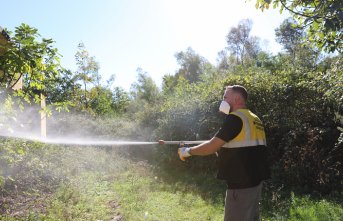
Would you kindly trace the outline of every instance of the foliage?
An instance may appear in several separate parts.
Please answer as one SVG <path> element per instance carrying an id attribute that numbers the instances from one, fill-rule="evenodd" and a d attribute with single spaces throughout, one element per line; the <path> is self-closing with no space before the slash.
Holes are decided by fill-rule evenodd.
<path id="1" fill-rule="evenodd" d="M 77 106 L 75 102 L 79 96 L 78 95 L 80 89 L 80 85 L 76 84 L 76 80 L 75 77 L 71 71 L 63 68 L 60 71 L 60 75 L 55 78 L 55 79 L 47 81 L 49 86 L 45 88 L 46 99 L 46 103 L 49 104 L 53 104 L 58 107 L 55 109 L 59 111 L 64 110 L 69 111 L 69 108 Z M 61 106 L 63 106 L 63 108 L 57 108 Z"/>
<path id="2" fill-rule="evenodd" d="M 308 40 L 314 43 L 318 48 L 323 49 L 328 52 L 333 52 L 336 50 L 342 54 L 342 45 L 343 11 L 342 13 L 343 5 L 341 0 L 322 1 L 318 0 L 313 1 L 307 0 L 294 1 L 292 0 L 256 0 L 256 7 L 262 10 L 267 9 L 272 3 L 274 8 L 281 6 L 280 13 L 285 9 L 289 11 L 298 22 L 300 26 L 306 28 L 308 35 Z"/>
<path id="3" fill-rule="evenodd" d="M 324 193 L 328 193 L 332 191 L 341 189 L 343 176 L 341 173 L 342 166 L 340 160 L 343 156 L 340 150 L 343 145 L 335 146 L 340 132 L 328 128 L 326 129 L 321 129 L 317 127 L 311 127 L 308 125 L 304 125 L 303 127 L 293 130 L 286 135 L 280 143 L 279 145 L 284 147 L 285 151 L 279 163 L 281 167 L 279 176 L 283 177 L 284 183 L 290 186 L 294 186 L 294 184 L 301 186 L 304 191 L 308 192 L 316 190 Z"/>
<path id="4" fill-rule="evenodd" d="M 177 52 L 175 55 L 177 62 L 181 67 L 177 71 L 175 75 L 176 78 L 181 77 L 188 80 L 191 83 L 198 82 L 200 79 L 201 74 L 203 74 L 205 67 L 208 62 L 205 58 L 196 53 L 193 49 L 189 47 L 185 52 L 181 51 L 182 52 Z"/>
<path id="5" fill-rule="evenodd" d="M 25 24 L 21 24 L 18 28 L 16 26 L 14 36 L 10 31 L 9 34 L 10 40 L 7 45 L 2 46 L 5 52 L 0 57 L 0 67 L 1 71 L 0 80 L 0 85 L 2 88 L 6 87 L 6 91 L 10 91 L 17 82 L 23 80 L 23 88 L 16 91 L 14 94 L 29 103 L 33 101 L 38 102 L 40 101 L 39 93 L 45 94 L 46 90 L 51 85 L 48 85 L 60 75 L 59 66 L 60 55 L 58 54 L 57 49 L 52 46 L 54 42 L 52 39 L 40 38 L 40 35 L 37 29 Z M 21 103 L 21 99 L 17 101 Z"/>
<path id="6" fill-rule="evenodd" d="M 244 19 L 246 20 L 241 20 L 237 26 L 230 29 L 229 33 L 227 34 L 226 39 L 228 45 L 228 49 L 232 54 L 232 55 L 236 56 L 236 60 L 237 64 L 246 65 L 247 61 L 245 61 L 250 59 L 248 58 L 256 58 L 257 55 L 260 50 L 259 45 L 259 40 L 258 38 L 254 36 L 250 36 L 250 32 L 252 27 L 252 20 L 250 19 Z"/>
<path id="7" fill-rule="evenodd" d="M 119 87 L 115 87 L 112 92 L 112 107 L 113 111 L 119 115 L 120 115 L 126 112 L 129 105 L 130 101 L 129 93 L 124 90 L 123 88 Z"/>
<path id="8" fill-rule="evenodd" d="M 0 166 L 1 164 L 0 176 L 2 180 L 2 186 L 0 186 L 0 193 L 3 197 L 9 194 L 11 190 L 22 192 L 33 190 L 48 192 L 53 190 L 60 181 L 65 180 L 61 174 L 64 172 L 53 167 L 53 162 L 49 162 L 48 156 L 49 157 L 57 152 L 51 149 L 43 149 L 46 148 L 43 144 L 11 139 L 1 139 L 0 152 Z M 52 159 L 56 163 L 60 159 Z"/>
<path id="9" fill-rule="evenodd" d="M 112 94 L 111 90 L 98 86 L 92 88 L 89 93 L 90 101 L 90 108 L 99 116 L 108 116 L 112 114 L 114 114 L 112 106 Z"/>
<path id="10" fill-rule="evenodd" d="M 137 71 L 138 74 L 137 79 L 138 83 L 133 83 L 131 87 L 131 94 L 135 100 L 143 100 L 150 104 L 152 104 L 158 99 L 159 91 L 158 87 L 157 86 L 153 80 L 149 75 L 148 73 L 144 71 L 140 68 L 138 68 Z"/>
<path id="11" fill-rule="evenodd" d="M 89 53 L 86 49 L 84 44 L 83 43 L 79 43 L 77 52 L 75 55 L 76 62 L 78 66 L 78 70 L 75 77 L 83 83 L 84 90 L 83 98 L 82 96 L 81 101 L 84 105 L 85 109 L 88 109 L 89 105 L 89 100 L 88 96 L 87 85 L 90 83 L 95 83 L 98 87 L 100 83 L 100 76 L 98 73 L 99 67 L 100 69 L 99 64 L 95 61 L 95 57 L 89 55 Z"/>
<path id="12" fill-rule="evenodd" d="M 143 71 L 143 70 L 139 68 L 137 69 L 138 75 L 138 82 L 132 84 L 131 89 L 131 94 L 132 100 L 128 103 L 125 114 L 130 121 L 136 122 L 136 131 L 134 131 L 135 136 L 133 139 L 137 140 L 141 139 L 150 141 L 154 136 L 152 132 L 157 126 L 157 121 L 151 119 L 159 119 L 159 106 L 161 102 L 161 93 L 159 89 L 153 80 L 148 73 Z"/>
<path id="13" fill-rule="evenodd" d="M 230 66 L 229 57 L 229 56 L 226 50 L 220 50 L 222 51 L 218 52 L 216 62 L 217 60 L 217 66 L 219 70 L 228 70 Z"/>
<path id="14" fill-rule="evenodd" d="M 289 19 L 284 20 L 280 25 L 275 31 L 276 41 L 282 45 L 290 54 L 294 54 L 295 48 L 296 47 L 300 45 L 302 41 L 302 39 L 301 39 L 304 35 L 303 29 L 297 27 L 297 24 L 295 20 L 291 18 L 287 18 Z"/>
<path id="15" fill-rule="evenodd" d="M 218 120 L 214 120 L 217 116 L 212 115 L 218 104 L 221 96 L 220 93 L 222 86 L 220 82 L 216 83 L 208 84 L 208 82 L 204 82 L 197 84 L 189 84 L 185 79 L 180 78 L 176 87 L 174 88 L 175 92 L 171 95 L 166 97 L 161 107 L 161 113 L 163 117 L 159 121 L 159 126 L 158 130 L 160 130 L 159 134 L 167 139 L 177 139 L 177 138 L 186 140 L 195 139 L 199 137 L 206 139 L 210 138 L 212 132 L 214 132 L 209 123 L 210 122 L 218 123 Z M 203 123 L 205 127 L 202 127 Z"/>
<path id="16" fill-rule="evenodd" d="M 54 137 L 63 137 L 67 139 L 76 139 L 74 138 L 82 139 L 86 138 L 91 139 L 100 139 L 100 138 L 108 140 L 129 140 L 141 138 L 140 133 L 144 130 L 138 127 L 138 123 L 131 120 L 122 116 L 97 116 L 91 115 L 87 112 L 75 112 L 72 110 L 69 112 L 54 112 L 52 117 L 49 118 L 49 123 L 47 126 L 50 136 Z"/>
<path id="17" fill-rule="evenodd" d="M 278 42 L 283 46 L 286 51 L 286 53 L 289 57 L 285 56 L 287 63 L 283 62 L 285 69 L 289 68 L 296 69 L 302 72 L 310 70 L 315 70 L 316 67 L 320 58 L 320 51 L 315 48 L 316 47 L 309 45 L 307 39 L 307 35 L 302 28 L 299 27 L 297 22 L 294 19 L 288 18 L 275 30 L 276 40 Z M 302 58 L 306 57 L 306 59 Z"/>
<path id="18" fill-rule="evenodd" d="M 210 139 L 219 128 L 221 120 L 217 110 L 223 91 L 224 85 L 242 84 L 249 90 L 249 98 L 248 107 L 260 116 L 265 125 L 268 137 L 268 144 L 270 151 L 270 160 L 274 169 L 275 179 L 280 180 L 288 185 L 306 188 L 304 182 L 308 184 L 308 189 L 315 190 L 325 193 L 335 190 L 340 190 L 342 177 L 341 168 L 341 147 L 334 147 L 338 141 L 340 134 L 339 126 L 343 126 L 340 120 L 343 91 L 339 88 L 343 79 L 342 75 L 340 58 L 334 66 L 326 72 L 303 72 L 295 73 L 290 70 L 271 73 L 264 68 L 253 68 L 237 67 L 227 72 L 224 81 L 207 79 L 196 84 L 190 84 L 187 80 L 180 78 L 171 92 L 165 94 L 157 120 L 158 126 L 155 133 L 167 140 L 201 140 Z M 189 167 L 204 171 L 213 170 L 215 166 L 215 158 L 209 157 L 202 159 L 195 157 L 189 160 Z M 160 150 L 161 161 L 177 164 L 171 149 Z M 288 169 L 289 162 L 297 166 Z M 304 176 L 310 176 L 311 178 L 304 180 Z M 315 134 L 307 136 L 312 130 Z M 299 158 L 305 153 L 306 158 Z M 288 136 L 295 133 L 295 136 Z"/>
<path id="19" fill-rule="evenodd" d="M 2 146 L 0 146 L 1 156 L 8 156 L 0 158 L 1 171 L 0 175 L 5 182 L 0 188 L 0 220 L 42 220 L 84 220 L 109 219 L 113 214 L 113 207 L 108 205 L 113 201 L 114 192 L 110 189 L 111 185 L 106 180 L 103 175 L 110 177 L 114 174 L 119 174 L 126 169 L 129 164 L 125 160 L 120 158 L 115 152 L 98 147 L 72 147 L 52 145 L 45 145 L 41 143 L 28 142 L 24 140 L 2 139 Z M 18 154 L 21 149 L 25 151 Z"/>

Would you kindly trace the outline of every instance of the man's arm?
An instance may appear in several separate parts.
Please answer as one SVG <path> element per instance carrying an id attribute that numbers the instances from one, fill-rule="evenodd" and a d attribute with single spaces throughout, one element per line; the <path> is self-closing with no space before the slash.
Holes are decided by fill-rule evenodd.
<path id="1" fill-rule="evenodd" d="M 190 149 L 189 153 L 192 155 L 209 155 L 214 153 L 218 151 L 226 142 L 223 140 L 217 137 L 213 137 L 212 139 L 199 145 L 190 148 Z"/>
<path id="2" fill-rule="evenodd" d="M 228 142 L 239 134 L 242 128 L 243 124 L 242 120 L 238 117 L 234 115 L 230 114 L 225 120 L 221 128 L 220 129 L 213 138 L 209 141 L 193 147 L 191 147 L 189 153 L 192 155 L 208 155 L 212 154 L 216 152 L 227 142 Z"/>
<path id="3" fill-rule="evenodd" d="M 202 155 L 200 156 L 208 155 L 212 154 L 216 152 L 227 142 L 228 142 L 239 134 L 242 128 L 243 124 L 242 120 L 239 117 L 232 114 L 229 114 L 225 120 L 221 128 L 220 129 L 213 138 L 209 141 L 193 147 L 187 148 L 186 147 L 178 149 L 178 152 L 180 159 L 184 161 L 184 160 L 192 155 Z"/>

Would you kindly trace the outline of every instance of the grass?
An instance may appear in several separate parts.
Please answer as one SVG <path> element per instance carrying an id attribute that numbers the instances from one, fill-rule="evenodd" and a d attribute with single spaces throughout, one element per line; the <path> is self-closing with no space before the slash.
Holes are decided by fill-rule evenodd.
<path id="1" fill-rule="evenodd" d="M 290 219 L 290 220 L 294 221 L 299 220 L 327 221 L 332 220 L 343 220 L 343 205 L 337 205 L 324 199 L 318 200 L 312 200 L 309 196 L 301 197 L 296 197 L 293 193 L 291 196 Z"/>
<path id="2" fill-rule="evenodd" d="M 215 221 L 223 220 L 223 200 L 221 195 L 218 195 L 215 201 L 210 198 L 205 198 L 200 194 L 197 188 L 198 184 L 194 183 L 191 185 L 185 185 L 175 179 L 174 182 L 165 182 L 162 177 L 158 177 L 148 170 L 144 173 L 143 177 L 140 173 L 132 173 L 132 171 L 122 174 L 121 178 L 114 183 L 113 186 L 119 196 L 121 207 L 121 212 L 127 220 L 163 220 L 167 221 L 188 220 L 190 221 L 195 220 L 203 221 L 208 220 Z M 185 174 L 181 173 L 178 178 Z"/>
<path id="3" fill-rule="evenodd" d="M 114 193 L 110 187 L 110 183 L 101 179 L 100 174 L 86 173 L 81 175 L 70 183 L 61 187 L 56 193 L 48 209 L 48 217 L 54 220 L 110 220 L 115 211 L 111 206 L 110 202 L 113 200 Z"/>
<path id="4" fill-rule="evenodd" d="M 222 181 L 216 180 L 212 174 L 200 174 L 187 167 L 187 163 L 182 163 L 164 168 L 142 160 L 131 161 L 112 150 L 92 147 L 71 147 L 48 146 L 40 149 L 34 148 L 28 148 L 28 156 L 32 153 L 32 159 L 41 159 L 39 165 L 44 165 L 49 177 L 40 169 L 40 173 L 32 173 L 32 176 L 27 176 L 24 184 L 30 183 L 30 188 L 21 190 L 19 179 L 14 173 L 11 177 L 12 181 L 3 176 L 4 182 L 15 184 L 17 189 L 9 189 L 15 185 L 3 185 L 0 189 L 9 200 L 3 202 L 7 205 L 0 205 L 0 210 L 4 211 L 0 216 L 0 220 L 75 220 L 148 221 L 215 221 L 223 220 L 225 185 Z M 263 220 L 343 220 L 343 210 L 342 201 L 334 201 L 332 197 L 316 198 L 295 193 L 282 186 L 277 186 L 272 182 L 268 182 L 264 188 L 261 212 Z M 48 185 L 57 179 L 58 185 L 54 191 L 44 192 L 42 188 L 44 184 Z M 25 162 L 17 162 L 21 168 L 34 171 L 29 156 Z M 22 200 L 30 197 L 35 200 L 27 201 L 29 205 L 23 206 Z M 34 180 L 39 180 L 44 183 L 34 184 Z M 42 209 L 36 210 L 31 209 L 39 205 Z M 20 202 L 22 213 L 18 213 Z M 33 142 L 25 146 L 36 145 Z M 342 192 L 336 198 L 342 198 Z M 27 169 L 24 165 L 30 165 Z"/>
<path id="5" fill-rule="evenodd" d="M 144 175 L 136 171 L 130 171 L 121 175 L 123 176 L 112 185 L 119 194 L 121 205 L 120 212 L 129 220 L 163 220 L 168 221 L 187 220 L 191 221 L 214 220 L 223 220 L 224 195 L 225 187 L 221 182 L 214 179 L 207 174 L 200 174 L 196 175 L 190 171 L 165 171 L 162 177 L 155 176 L 150 169 L 150 174 L 145 172 Z M 335 200 L 329 201 L 333 198 L 323 199 L 314 199 L 307 195 L 296 194 L 284 188 L 270 188 L 271 183 L 267 182 L 264 189 L 261 211 L 263 220 L 311 220 L 315 221 L 326 220 L 338 221 L 343 220 L 343 205 Z"/>
<path id="6" fill-rule="evenodd" d="M 296 221 L 300 220 L 307 221 L 338 221 L 343 220 L 343 216 L 342 193 L 334 195 L 322 197 L 316 197 L 306 194 L 296 193 L 288 189 L 284 188 L 269 188 L 273 185 L 269 181 L 264 189 L 262 201 L 262 217 L 266 220 L 276 221 L 279 220 L 287 220 Z"/>

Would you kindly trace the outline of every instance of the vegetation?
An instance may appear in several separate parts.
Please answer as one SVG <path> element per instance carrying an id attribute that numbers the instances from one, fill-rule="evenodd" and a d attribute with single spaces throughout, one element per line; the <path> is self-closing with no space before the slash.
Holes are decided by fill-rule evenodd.
<path id="1" fill-rule="evenodd" d="M 209 140 L 220 127 L 223 117 L 217 112 L 225 85 L 242 84 L 249 90 L 248 107 L 260 116 L 265 125 L 268 141 L 270 163 L 272 167 L 272 178 L 265 183 L 262 204 L 262 217 L 268 220 L 343 220 L 342 198 L 343 176 L 342 164 L 343 154 L 343 60 L 340 41 L 333 39 L 341 33 L 328 24 L 336 15 L 338 5 L 333 0 L 332 18 L 323 17 L 321 10 L 328 10 L 325 3 L 321 3 L 307 22 L 298 18 L 285 20 L 275 31 L 277 40 L 285 49 L 275 56 L 261 49 L 258 38 L 250 35 L 252 24 L 251 20 L 242 20 L 236 27 L 232 27 L 226 37 L 227 47 L 218 53 L 218 64 L 212 64 L 191 48 L 174 54 L 179 66 L 174 75 L 164 75 L 162 88 L 158 87 L 148 73 L 141 68 L 137 68 L 137 80 L 129 91 L 113 86 L 114 75 L 104 85 L 98 73 L 99 65 L 95 57 L 91 56 L 84 44 L 80 43 L 74 59 L 79 67 L 75 73 L 59 65 L 57 49 L 52 46 L 53 40 L 41 39 L 36 29 L 23 24 L 16 29 L 14 35 L 9 31 L 10 43 L 1 46 L 4 50 L 0 56 L 1 84 L 0 128 L 1 136 L 20 129 L 20 116 L 28 110 L 32 103 L 40 101 L 39 93 L 46 95 L 49 106 L 47 110 L 52 115 L 48 128 L 51 134 L 64 137 L 72 131 L 74 136 L 133 140 L 155 141 L 162 138 L 166 140 Z M 0 138 L 0 220 L 180 220 L 222 220 L 225 188 L 221 181 L 214 179 L 217 160 L 216 156 L 194 157 L 183 163 L 177 158 L 175 147 L 155 148 L 137 147 L 101 147 L 57 146 L 10 138 Z M 12 82 L 18 80 L 20 76 L 24 77 L 23 89 L 12 91 Z M 287 6 L 288 1 L 272 1 L 276 4 L 281 3 L 284 8 L 294 10 L 298 5 Z M 258 1 L 257 7 L 266 8 L 271 1 Z M 329 55 L 322 53 L 321 48 L 339 53 Z M 309 21 L 311 25 L 310 30 L 299 28 Z M 314 35 L 314 29 L 329 35 Z M 308 38 L 318 44 L 310 44 L 303 39 Z M 313 7 L 308 1 L 298 2 Z M 18 125 L 10 130 L 9 125 Z M 319 30 L 316 25 L 323 24 Z"/>
<path id="2" fill-rule="evenodd" d="M 318 47 L 323 49 L 328 52 L 332 52 L 336 50 L 342 53 L 342 29 L 343 25 L 342 18 L 342 11 L 343 5 L 341 1 L 339 0 L 322 1 L 318 0 L 311 1 L 305 0 L 294 1 L 292 0 L 256 0 L 256 8 L 260 8 L 261 10 L 268 9 L 271 4 L 275 8 L 280 6 L 281 10 L 279 11 L 281 12 L 285 9 L 292 14 L 293 17 L 298 21 L 300 26 L 306 29 L 309 37 L 308 40 L 313 43 Z"/>
<path id="3" fill-rule="evenodd" d="M 113 148 L 80 146 L 73 147 L 48 145 L 21 140 L 1 139 L 2 144 L 17 153 L 24 151 L 20 158 L 13 159 L 1 157 L 2 169 L 7 176 L 1 186 L 0 209 L 0 220 L 166 220 L 223 220 L 223 214 L 225 187 L 224 183 L 214 178 L 214 174 L 188 169 L 188 165 L 180 162 L 175 165 L 165 165 L 160 167 L 154 163 L 154 151 L 157 147 L 150 148 L 128 147 Z M 283 186 L 276 186 L 271 182 L 267 182 L 265 187 L 262 205 L 262 217 L 267 220 L 341 220 L 343 216 L 343 209 L 339 202 L 341 195 L 332 194 L 324 198 L 293 192 Z M 145 152 L 145 158 L 140 155 L 128 155 L 128 149 L 139 149 L 140 153 Z M 5 156 L 3 148 L 1 156 Z"/>

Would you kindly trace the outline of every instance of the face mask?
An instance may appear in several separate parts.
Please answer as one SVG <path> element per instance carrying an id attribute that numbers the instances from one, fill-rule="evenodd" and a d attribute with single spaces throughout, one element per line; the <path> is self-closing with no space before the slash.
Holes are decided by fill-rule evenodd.
<path id="1" fill-rule="evenodd" d="M 230 106 L 226 101 L 222 101 L 219 108 L 219 111 L 223 112 L 225 114 L 229 114 L 230 110 Z"/>

